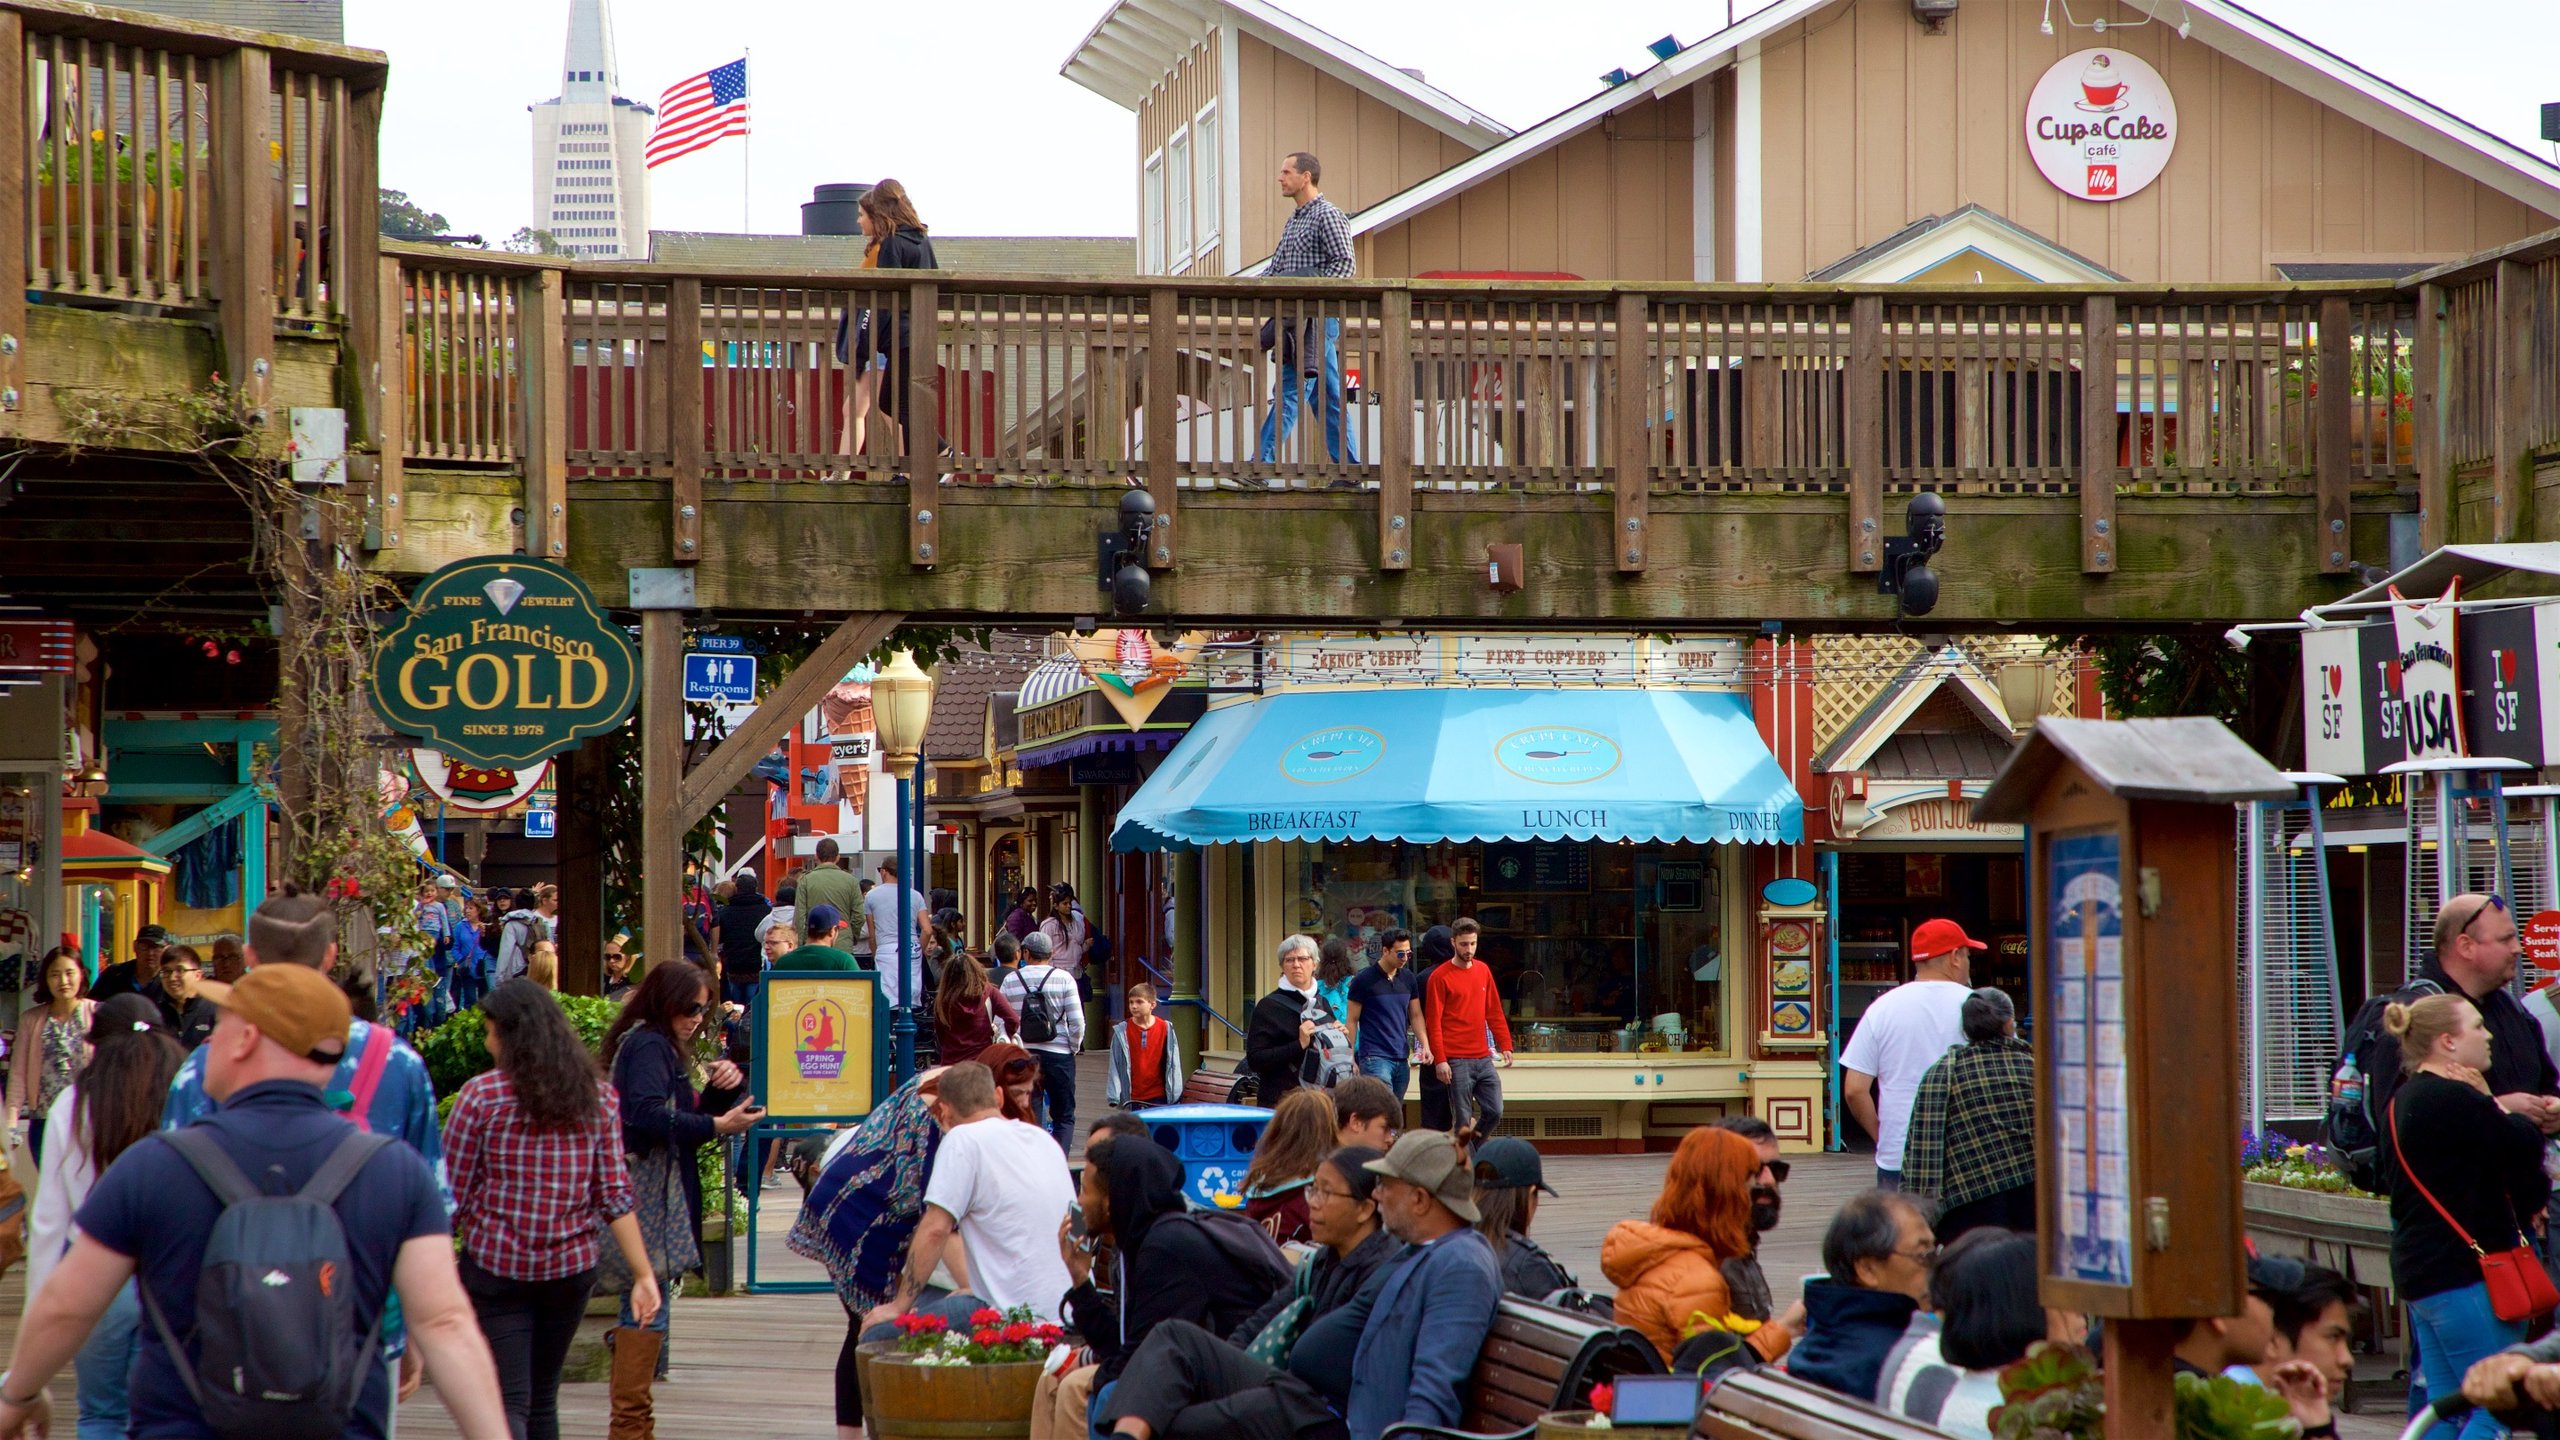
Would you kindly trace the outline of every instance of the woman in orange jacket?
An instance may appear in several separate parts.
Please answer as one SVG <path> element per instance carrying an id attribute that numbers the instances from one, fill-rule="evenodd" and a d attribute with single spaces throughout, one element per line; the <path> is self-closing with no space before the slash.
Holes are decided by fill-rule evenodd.
<path id="1" fill-rule="evenodd" d="M 1602 1270 L 1617 1290 L 1615 1305 L 1617 1322 L 1642 1332 L 1668 1363 L 1688 1337 L 1708 1328 L 1732 1328 L 1728 1316 L 1757 1323 L 1745 1341 L 1764 1361 L 1780 1358 L 1794 1341 L 1797 1325 L 1792 1319 L 1771 1317 L 1764 1302 L 1746 1298 L 1749 1290 L 1765 1291 L 1765 1283 L 1736 1284 L 1727 1273 L 1739 1265 L 1756 1271 L 1750 1188 L 1761 1161 L 1753 1144 L 1732 1131 L 1703 1126 L 1684 1137 L 1673 1158 L 1648 1221 L 1626 1220 L 1613 1226 L 1602 1241 Z"/>

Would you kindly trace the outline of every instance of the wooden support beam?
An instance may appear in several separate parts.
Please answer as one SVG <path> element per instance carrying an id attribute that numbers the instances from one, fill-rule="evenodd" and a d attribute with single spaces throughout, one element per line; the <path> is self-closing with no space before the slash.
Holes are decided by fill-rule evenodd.
<path id="1" fill-rule="evenodd" d="M 1605 373 L 1610 387 L 1608 402 L 1612 426 L 1613 549 L 1620 574 L 1643 571 L 1648 551 L 1651 413 L 1649 382 L 1652 373 L 1647 300 L 1642 294 L 1622 293 L 1617 297 L 1613 362 Z"/>
<path id="2" fill-rule="evenodd" d="M 0 436 L 13 437 L 23 434 L 27 330 L 27 210 L 24 184 L 0 184 Z M 0 12 L 0 155 L 19 162 L 28 152 L 29 105 L 26 90 L 28 66 L 25 49 L 23 16 L 15 11 Z"/>
<path id="3" fill-rule="evenodd" d="M 788 728 L 805 716 L 854 663 L 874 649 L 892 632 L 903 617 L 895 613 L 858 613 L 848 616 L 692 771 L 673 795 L 678 827 L 687 827 L 719 803 L 743 780 Z"/>
<path id="4" fill-rule="evenodd" d="M 2318 356 L 2323 383 L 2316 398 L 2315 429 L 2314 516 L 2316 528 L 2314 551 L 2323 573 L 2345 573 L 2351 564 L 2349 483 L 2354 360 L 2351 339 L 2353 327 L 2349 302 L 2341 296 L 2322 300 L 2319 310 Z"/>
<path id="5" fill-rule="evenodd" d="M 914 567 L 931 568 L 942 560 L 938 523 L 940 466 L 938 413 L 939 323 L 939 285 L 927 280 L 909 288 L 909 325 L 907 354 L 900 356 L 906 389 L 902 413 L 908 483 L 909 542 L 908 557 Z"/>
<path id="6" fill-rule="evenodd" d="M 524 500 L 526 554 L 559 561 L 567 560 L 567 418 L 570 399 L 564 275 L 556 269 L 519 279 L 519 338 L 523 353 L 532 358 L 522 366 L 524 431 L 518 446 L 525 479 Z"/>
<path id="7" fill-rule="evenodd" d="M 560 883 L 558 986 L 563 994 L 592 995 L 602 994 L 603 902 L 606 845 L 604 836 L 603 803 L 611 784 L 610 738 L 597 736 L 559 754 L 555 763 L 556 816 L 555 877 Z"/>
<path id="8" fill-rule="evenodd" d="M 642 611 L 642 817 L 640 926 L 643 952 L 654 961 L 682 956 L 683 836 L 690 822 L 677 806 L 683 766 L 685 711 L 680 693 L 685 614 L 674 610 Z"/>
<path id="9" fill-rule="evenodd" d="M 2448 440 L 2450 363 L 2453 348 L 2449 343 L 2450 318 L 2446 287 L 2439 282 L 2419 285 L 2413 332 L 2412 374 L 2415 463 L 2417 468 L 2421 553 L 2432 552 L 2454 539 L 2451 471 Z"/>
<path id="10" fill-rule="evenodd" d="M 403 278 L 398 257 L 380 255 L 375 262 L 378 277 L 375 292 L 375 340 L 367 369 L 376 448 L 374 490 L 376 510 L 373 532 L 383 549 L 400 546 L 405 502 L 405 448 L 407 443 L 405 299 Z"/>
<path id="11" fill-rule="evenodd" d="M 2081 569 L 2085 575 L 2114 573 L 2119 549 L 2116 491 L 2120 473 L 2116 416 L 2117 372 L 2116 302 L 2112 295 L 2094 295 L 2084 299 L 2079 497 Z"/>
<path id="12" fill-rule="evenodd" d="M 1882 570 L 1882 490 L 1885 466 L 1883 418 L 1883 299 L 1876 295 L 1858 295 L 1851 302 L 1851 350 L 1845 381 L 1849 486 L 1847 568 L 1855 574 L 1875 574 Z"/>
<path id="13" fill-rule="evenodd" d="M 2176 1433 L 2174 1391 L 2175 1347 L 2190 1322 L 2175 1320 L 2138 1320 L 2109 1318 L 2104 1325 L 2102 1378 L 2109 1440 L 2170 1440 Z"/>
<path id="14" fill-rule="evenodd" d="M 264 412 L 274 359 L 277 183 L 273 180 L 270 51 L 245 46 L 215 61 L 216 112 L 226 121 L 213 131 L 214 212 L 213 267 L 222 350 L 219 371 L 245 396 L 252 412 Z"/>
<path id="15" fill-rule="evenodd" d="M 2532 265 L 2511 259 L 2497 262 L 2494 286 L 2491 512 L 2493 541 L 2508 542 L 2523 539 L 2527 531 L 2534 462 L 2531 440 L 2532 412 L 2534 274 Z"/>
<path id="16" fill-rule="evenodd" d="M 705 453 L 704 382 L 702 362 L 702 282 L 696 277 L 679 277 L 668 283 L 665 399 L 672 473 L 669 554 L 674 565 L 692 565 L 701 559 L 703 488 Z"/>
<path id="17" fill-rule="evenodd" d="M 1414 370 L 1411 358 L 1412 299 L 1410 290 L 1394 287 L 1380 295 L 1382 342 L 1373 365 L 1376 373 L 1363 381 L 1376 387 L 1379 396 L 1378 479 L 1378 564 L 1381 571 L 1398 572 L 1411 568 L 1413 549 Z"/>
<path id="18" fill-rule="evenodd" d="M 1170 286 L 1156 286 L 1149 290 L 1145 393 L 1144 470 L 1145 485 L 1156 506 L 1151 542 L 1142 561 L 1150 570 L 1172 569 L 1179 553 L 1176 414 L 1181 357 L 1175 338 L 1178 325 L 1178 296 Z"/>
<path id="19" fill-rule="evenodd" d="M 381 332 L 378 316 L 383 297 L 378 224 L 366 222 L 375 214 L 378 191 L 378 152 L 383 95 L 379 85 L 351 91 L 346 103 L 345 182 L 333 200 L 330 219 L 342 239 L 336 277 L 345 292 L 335 297 L 344 333 L 342 395 L 349 411 L 350 440 L 360 436 L 366 448 L 377 448 L 381 429 L 376 372 Z"/>

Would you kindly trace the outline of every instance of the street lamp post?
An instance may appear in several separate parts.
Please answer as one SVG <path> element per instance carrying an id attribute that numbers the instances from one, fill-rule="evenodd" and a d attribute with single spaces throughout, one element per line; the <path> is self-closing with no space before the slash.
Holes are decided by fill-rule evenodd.
<path id="1" fill-rule="evenodd" d="M 913 1003 L 917 988 L 917 950 L 912 903 L 916 857 L 912 856 L 914 784 L 935 688 L 934 678 L 917 666 L 911 651 L 901 649 L 871 683 L 885 768 L 895 778 L 897 842 L 899 861 L 896 938 L 900 960 L 899 1004 L 893 1011 L 892 1028 L 896 1076 L 900 1084 L 915 1074 L 914 1042 L 916 1025 Z"/>

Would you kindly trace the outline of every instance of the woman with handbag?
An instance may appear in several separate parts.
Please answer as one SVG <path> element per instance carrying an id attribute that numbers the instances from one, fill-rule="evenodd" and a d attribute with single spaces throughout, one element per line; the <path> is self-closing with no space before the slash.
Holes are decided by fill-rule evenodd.
<path id="1" fill-rule="evenodd" d="M 481 1002 L 486 1047 L 498 1065 L 462 1085 L 442 1134 L 463 1280 L 495 1360 L 513 1440 L 558 1440 L 557 1398 L 562 1369 L 595 1282 L 607 1234 L 635 1277 L 629 1303 L 643 1327 L 656 1317 L 661 1297 L 641 1235 L 617 1118 L 617 1098 L 555 998 L 537 981 L 522 977 L 502 983 Z"/>
<path id="2" fill-rule="evenodd" d="M 2551 1187 L 2543 1168 L 2544 1138 L 2532 1120 L 2504 1111 L 2489 1092 L 2490 1037 L 2474 1004 L 2461 995 L 2441 994 L 2386 1007 L 2383 1026 L 2401 1042 L 2405 1078 L 2388 1103 L 2383 1127 L 2392 1229 L 2392 1264 L 2396 1293 L 2408 1305 L 2428 1394 L 2453 1395 L 2472 1365 L 2523 1340 L 2528 1319 L 2560 1302 L 2542 1265 L 2527 1244 L 2521 1217 L 2541 1216 Z M 2483 1409 L 2458 1427 L 2449 1422 L 2433 1427 L 2431 1440 L 2491 1440 L 2505 1428 Z"/>
<path id="3" fill-rule="evenodd" d="M 16 1100 L 30 1158 L 41 1164 L 48 1116 L 55 1099 L 71 1086 L 91 1056 L 88 1038 L 96 1003 L 88 997 L 89 980 L 77 948 L 58 946 L 49 951 L 38 974 L 45 1003 L 27 1008 L 20 1021 L 11 1055 L 10 1093 Z"/>
<path id="4" fill-rule="evenodd" d="M 842 452 L 857 457 L 867 445 L 868 415 L 874 411 L 893 425 L 899 448 L 904 451 L 904 419 L 908 409 L 912 320 L 903 310 L 850 309 L 840 316 L 835 345 L 837 359 L 851 368 L 839 442 Z M 939 269 L 927 228 L 902 184 L 897 179 L 883 179 L 857 201 L 858 223 L 866 242 L 860 268 L 923 270 Z M 946 438 L 938 446 L 942 457 L 953 453 Z M 850 479 L 860 472 L 845 471 L 829 478 Z"/>
<path id="5" fill-rule="evenodd" d="M 714 994 L 708 972 L 687 963 L 663 961 L 651 968 L 605 1034 L 602 1048 L 620 1104 L 622 1133 L 638 1225 L 647 1258 L 663 1294 L 654 1320 L 641 1317 L 628 1297 L 608 1342 L 612 1350 L 612 1440 L 650 1440 L 654 1435 L 651 1381 L 664 1377 L 664 1346 L 675 1279 L 701 1266 L 701 1187 L 697 1152 L 714 1140 L 745 1132 L 765 1113 L 743 1093 L 744 1077 L 736 1063 L 698 1056 L 695 1043 Z M 600 1268 L 598 1291 L 623 1294 L 637 1285 L 617 1253 L 609 1253 Z"/>

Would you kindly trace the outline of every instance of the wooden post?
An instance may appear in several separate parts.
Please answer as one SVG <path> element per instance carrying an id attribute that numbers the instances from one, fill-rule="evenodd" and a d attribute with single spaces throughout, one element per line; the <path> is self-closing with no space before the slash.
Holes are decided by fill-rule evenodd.
<path id="1" fill-rule="evenodd" d="M 2493 365 L 2492 540 L 2499 542 L 2517 541 L 2526 535 L 2534 460 L 2531 442 L 2533 353 L 2533 270 L 2527 263 L 2503 259 L 2497 262 L 2494 283 Z"/>
<path id="2" fill-rule="evenodd" d="M 759 702 L 757 706 L 670 794 L 680 828 L 690 825 L 725 799 L 792 725 L 799 723 L 854 663 L 877 647 L 904 617 L 896 613 L 858 613 L 846 619 Z"/>
<path id="3" fill-rule="evenodd" d="M 603 801 L 611 786 L 610 738 L 596 737 L 560 753 L 555 763 L 557 834 L 555 867 L 561 895 L 559 919 L 559 989 L 566 994 L 597 995 L 602 993 L 601 957 L 605 923 L 603 902 L 605 859 Z"/>
<path id="4" fill-rule="evenodd" d="M 675 565 L 694 565 L 702 555 L 703 474 L 705 463 L 704 370 L 702 363 L 702 283 L 697 277 L 683 277 L 670 280 L 667 305 L 666 406 L 671 463 L 670 556 Z"/>
<path id="5" fill-rule="evenodd" d="M 1855 296 L 1851 304 L 1851 352 L 1845 377 L 1849 484 L 1848 569 L 1854 574 L 1872 574 L 1882 571 L 1882 490 L 1884 474 L 1883 392 L 1883 299 L 1872 294 Z"/>
<path id="6" fill-rule="evenodd" d="M 931 569 L 941 557 L 938 541 L 939 439 L 937 390 L 939 319 L 939 286 L 930 280 L 909 287 L 910 324 L 908 353 L 902 358 L 907 370 L 903 423 L 909 486 L 909 561 L 918 568 Z"/>
<path id="7" fill-rule="evenodd" d="M 1209 1039 L 1208 1022 L 1199 1005 L 1203 998 L 1203 949 L 1201 932 L 1205 894 L 1205 851 L 1196 849 L 1167 855 L 1175 912 L 1174 936 L 1169 966 L 1173 984 L 1166 1011 L 1182 1041 L 1185 1055 L 1201 1055 Z"/>
<path id="8" fill-rule="evenodd" d="M 2413 329 L 2412 379 L 2414 436 L 2420 510 L 2420 549 L 2430 553 L 2453 539 L 2452 493 L 2447 428 L 2450 412 L 2446 402 L 2451 352 L 2447 334 L 2450 324 L 2446 288 L 2439 282 L 2419 286 Z"/>
<path id="9" fill-rule="evenodd" d="M 683 867 L 682 840 L 688 825 L 676 802 L 682 779 L 685 713 L 681 698 L 684 614 L 675 610 L 642 611 L 642 750 L 641 941 L 645 955 L 657 960 L 683 955 L 681 901 Z"/>
<path id="10" fill-rule="evenodd" d="M 2116 418 L 2117 362 L 2115 297 L 2101 294 L 2084 299 L 2080 467 L 2080 554 L 2083 573 L 2108 574 L 2116 570 L 2118 551 L 2116 488 L 2120 475 Z"/>
<path id="11" fill-rule="evenodd" d="M 1372 364 L 1376 373 L 1366 379 L 1379 393 L 1379 430 L 1376 459 L 1378 480 L 1378 561 L 1381 571 L 1398 572 L 1410 570 L 1414 536 L 1413 483 L 1414 375 L 1412 361 L 1412 299 L 1410 290 L 1398 285 L 1387 289 L 1380 296 L 1381 344 Z M 1198 990 L 1195 970 L 1192 990 Z"/>
<path id="12" fill-rule="evenodd" d="M 378 311 L 383 297 L 378 225 L 365 219 L 374 215 L 378 193 L 378 143 L 383 95 L 379 86 L 351 91 L 346 109 L 344 192 L 332 208 L 332 224 L 342 223 L 338 269 L 345 292 L 335 297 L 346 342 L 342 349 L 342 388 L 349 411 L 350 436 L 362 435 L 365 445 L 378 449 L 381 430 L 375 369 L 380 359 Z"/>
<path id="13" fill-rule="evenodd" d="M 1145 485 L 1156 506 L 1150 545 L 1141 562 L 1151 569 L 1173 569 L 1177 553 L 1177 438 L 1176 414 L 1181 358 L 1174 339 L 1178 323 L 1178 297 L 1171 287 L 1156 286 L 1149 289 L 1145 395 Z"/>
<path id="14" fill-rule="evenodd" d="M 376 534 L 381 548 L 396 548 L 400 543 L 405 504 L 406 397 L 405 296 L 399 258 L 381 256 L 375 261 L 374 340 L 370 362 L 364 367 L 376 446 L 375 500 Z"/>
<path id="15" fill-rule="evenodd" d="M 2108 1440 L 2168 1440 L 2177 1433 L 2174 1421 L 2174 1348 L 2187 1329 L 2189 1321 L 2109 1319 L 2104 1324 L 2102 1384 L 2105 1397 Z"/>
<path id="16" fill-rule="evenodd" d="M 272 137 L 270 53 L 262 48 L 242 47 L 216 61 L 217 113 L 224 121 L 213 134 L 215 201 L 214 269 L 222 350 L 220 368 L 262 422 L 272 367 L 275 312 L 275 188 L 269 149 Z"/>
<path id="17" fill-rule="evenodd" d="M 567 416 L 570 400 L 564 273 L 554 268 L 521 279 L 518 340 L 522 356 L 524 432 L 518 456 L 524 474 L 527 554 L 564 562 L 567 557 Z"/>
<path id="18" fill-rule="evenodd" d="M 2352 322 L 2349 303 L 2342 297 L 2331 297 L 2320 302 L 2318 352 L 2322 385 L 2315 404 L 2315 547 L 2324 573 L 2343 573 L 2349 569 L 2349 470 L 2353 359 L 2351 343 Z"/>
<path id="19" fill-rule="evenodd" d="M 23 184 L 0 182 L 0 436 L 16 436 L 22 432 L 24 353 L 27 331 L 27 211 Z M 23 16 L 17 11 L 0 12 L 0 156 L 21 157 L 27 155 L 29 102 L 25 92 L 27 69 Z"/>
<path id="20" fill-rule="evenodd" d="M 1647 297 L 1623 292 L 1617 298 L 1614 335 L 1614 364 L 1609 368 L 1614 508 L 1610 539 L 1617 571 L 1625 575 L 1645 570 L 1648 540 L 1652 405 L 1649 382 L 1653 375 Z"/>

